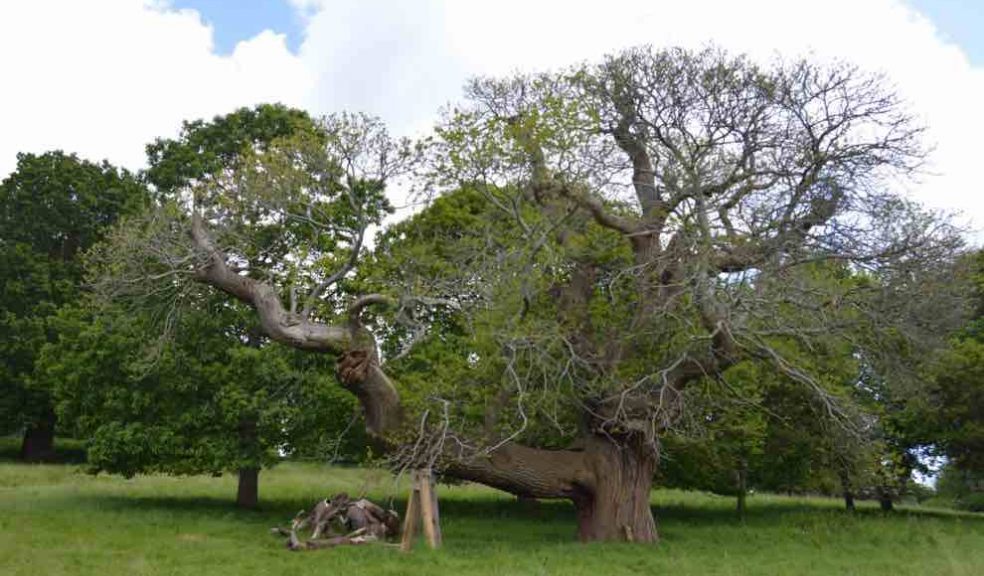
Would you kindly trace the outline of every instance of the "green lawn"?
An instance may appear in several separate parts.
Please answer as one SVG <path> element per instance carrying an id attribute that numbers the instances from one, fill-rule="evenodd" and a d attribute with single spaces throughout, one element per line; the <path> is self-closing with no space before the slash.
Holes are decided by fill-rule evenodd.
<path id="1" fill-rule="evenodd" d="M 321 496 L 343 490 L 385 502 L 392 493 L 404 498 L 404 491 L 383 472 L 288 463 L 261 475 L 262 512 L 241 512 L 230 507 L 236 483 L 234 477 L 141 477 L 131 480 L 81 474 L 73 465 L 24 465 L 0 461 L 0 575 L 96 574 L 100 576 L 154 574 L 229 575 L 270 574 L 366 575 L 373 574 L 552 574 L 605 576 L 609 574 L 796 574 L 889 574 L 893 575 L 984 574 L 984 516 L 908 508 L 887 516 L 867 506 L 854 516 L 841 511 L 836 500 L 751 496 L 749 520 L 743 525 L 733 517 L 733 500 L 697 493 L 658 491 L 653 493 L 663 540 L 658 546 L 597 544 L 583 545 L 573 541 L 573 510 L 565 503 L 543 503 L 533 510 L 500 493 L 474 486 L 439 487 L 446 547 L 436 552 L 420 546 L 409 555 L 381 545 L 292 553 L 268 529 L 287 520 Z"/>

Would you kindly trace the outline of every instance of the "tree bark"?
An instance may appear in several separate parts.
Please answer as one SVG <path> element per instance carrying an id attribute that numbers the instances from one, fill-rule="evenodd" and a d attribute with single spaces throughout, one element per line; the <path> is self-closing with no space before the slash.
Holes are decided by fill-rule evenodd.
<path id="1" fill-rule="evenodd" d="M 657 528 L 650 504 L 650 494 L 658 457 L 651 448 L 631 440 L 619 446 L 607 438 L 593 437 L 589 439 L 585 454 L 587 463 L 592 473 L 591 485 L 579 486 L 573 499 L 577 511 L 578 537 L 581 541 L 621 541 L 653 543 L 658 540 Z"/>
<path id="2" fill-rule="evenodd" d="M 845 509 L 853 513 L 856 509 L 853 493 L 848 489 L 844 490 L 843 494 L 845 505 Z"/>
<path id="3" fill-rule="evenodd" d="M 629 438 L 619 445 L 607 437 L 593 435 L 587 438 L 582 450 L 550 450 L 531 448 L 516 444 L 507 444 L 488 454 L 465 459 L 449 459 L 443 473 L 459 479 L 473 481 L 528 498 L 570 499 L 577 510 L 578 536 L 582 541 L 628 541 L 650 543 L 659 540 L 649 498 L 658 459 L 655 452 L 642 442 Z"/>
<path id="4" fill-rule="evenodd" d="M 42 413 L 38 421 L 27 427 L 23 437 L 20 455 L 21 460 L 28 462 L 49 462 L 55 460 L 54 440 L 56 417 L 53 407 L 47 406 Z"/>
<path id="5" fill-rule="evenodd" d="M 196 270 L 196 280 L 212 286 L 255 308 L 263 332 L 272 339 L 297 349 L 339 354 L 338 375 L 342 385 L 358 396 L 365 412 L 367 430 L 372 436 L 381 437 L 398 426 L 402 418 L 399 394 L 380 366 L 375 340 L 372 334 L 359 323 L 358 314 L 366 305 L 385 303 L 386 298 L 379 295 L 362 296 L 350 305 L 350 321 L 346 324 L 325 324 L 300 317 L 284 308 L 277 290 L 270 284 L 236 273 L 224 261 L 225 256 L 215 245 L 208 233 L 200 215 L 195 214 L 192 219 L 191 236 L 196 245 L 207 257 L 204 265 Z"/>
<path id="6" fill-rule="evenodd" d="M 259 468 L 253 467 L 241 468 L 238 471 L 238 486 L 236 506 L 240 508 L 252 510 L 258 508 L 258 482 Z"/>

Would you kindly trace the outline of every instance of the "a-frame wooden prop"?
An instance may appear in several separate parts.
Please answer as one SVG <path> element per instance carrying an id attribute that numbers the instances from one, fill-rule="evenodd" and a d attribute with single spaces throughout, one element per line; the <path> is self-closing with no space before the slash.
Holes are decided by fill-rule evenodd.
<path id="1" fill-rule="evenodd" d="M 430 469 L 415 469 L 412 473 L 412 484 L 405 513 L 401 544 L 401 550 L 406 552 L 411 550 L 418 523 L 422 525 L 429 546 L 433 549 L 441 547 L 442 538 L 440 526 L 438 501 L 434 489 L 433 477 Z"/>

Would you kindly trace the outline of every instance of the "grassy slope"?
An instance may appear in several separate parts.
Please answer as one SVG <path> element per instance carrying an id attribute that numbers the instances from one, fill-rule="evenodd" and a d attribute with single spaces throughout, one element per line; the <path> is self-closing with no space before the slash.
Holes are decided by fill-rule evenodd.
<path id="1" fill-rule="evenodd" d="M 0 575 L 97 574 L 101 576 L 155 574 L 292 574 L 524 574 L 758 574 L 984 574 L 984 516 L 961 515 L 939 511 L 904 511 L 888 516 L 867 507 L 854 516 L 841 512 L 836 501 L 794 499 L 759 495 L 750 499 L 750 516 L 745 526 L 734 520 L 732 499 L 674 491 L 653 492 L 664 540 L 659 546 L 582 544 L 573 542 L 573 510 L 565 503 L 543 503 L 536 509 L 525 508 L 506 496 L 477 486 L 439 487 L 446 547 L 436 553 L 421 547 L 409 555 L 381 546 L 342 548 L 305 553 L 289 553 L 267 530 L 323 496 L 343 489 L 354 495 L 363 492 L 383 502 L 392 494 L 405 495 L 384 472 L 289 464 L 261 474 L 262 511 L 249 513 L 231 509 L 235 478 L 89 477 L 66 465 L 23 465 L 0 461 Z"/>

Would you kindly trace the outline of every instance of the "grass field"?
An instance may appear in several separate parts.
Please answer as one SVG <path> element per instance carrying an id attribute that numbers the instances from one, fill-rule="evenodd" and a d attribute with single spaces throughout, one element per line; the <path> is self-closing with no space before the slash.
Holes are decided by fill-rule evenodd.
<path id="1" fill-rule="evenodd" d="M 132 480 L 82 475 L 74 465 L 27 465 L 0 461 L 0 575 L 96 574 L 100 576 L 158 574 L 221 575 L 304 574 L 360 576 L 374 574 L 552 574 L 605 576 L 611 574 L 794 574 L 984 575 L 984 516 L 928 509 L 904 509 L 888 516 L 864 504 L 855 516 L 843 512 L 838 501 L 757 495 L 750 498 L 748 521 L 743 525 L 734 518 L 732 499 L 678 491 L 653 492 L 663 540 L 658 546 L 622 544 L 580 544 L 574 541 L 573 509 L 565 503 L 542 503 L 535 509 L 514 501 L 512 497 L 476 486 L 439 487 L 445 548 L 434 552 L 421 545 L 410 554 L 379 545 L 292 553 L 268 530 L 325 495 L 343 490 L 383 501 L 396 494 L 400 511 L 405 491 L 381 471 L 287 463 L 261 475 L 261 512 L 233 510 L 235 477 L 139 477 Z"/>

